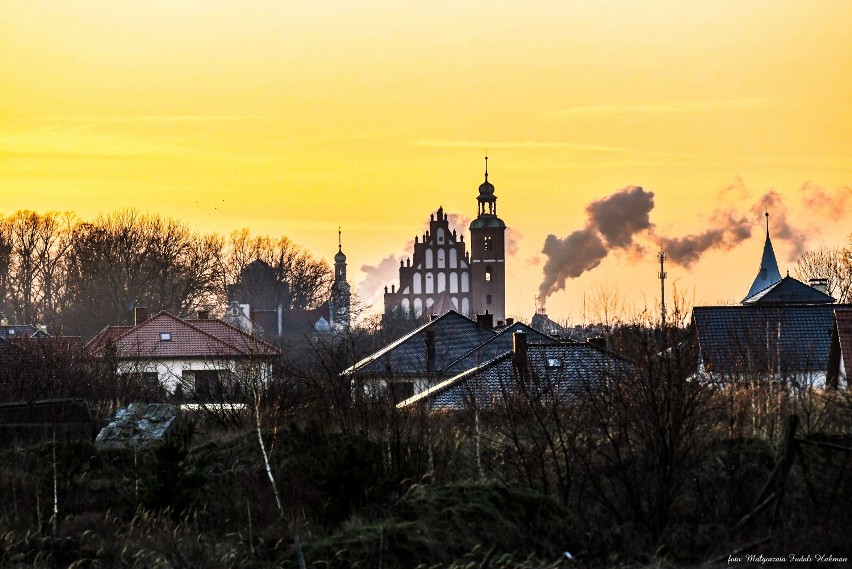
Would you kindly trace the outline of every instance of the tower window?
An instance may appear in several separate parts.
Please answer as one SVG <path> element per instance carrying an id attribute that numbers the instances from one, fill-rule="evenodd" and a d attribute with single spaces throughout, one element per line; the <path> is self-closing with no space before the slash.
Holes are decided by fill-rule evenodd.
<path id="1" fill-rule="evenodd" d="M 492 305 L 492 297 L 489 293 L 487 296 L 486 294 L 486 304 L 490 305 L 491 303 Z"/>
<path id="2" fill-rule="evenodd" d="M 491 282 L 492 278 L 492 269 L 490 266 L 486 268 L 485 273 L 485 282 Z"/>
<path id="3" fill-rule="evenodd" d="M 483 239 L 483 250 L 486 251 L 491 251 L 493 246 L 493 240 L 491 236 L 485 236 Z"/>

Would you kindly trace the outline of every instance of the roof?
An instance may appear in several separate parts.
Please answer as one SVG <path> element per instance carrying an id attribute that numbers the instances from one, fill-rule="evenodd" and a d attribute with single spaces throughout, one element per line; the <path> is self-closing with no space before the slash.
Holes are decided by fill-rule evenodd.
<path id="1" fill-rule="evenodd" d="M 213 319 L 197 320 L 184 320 L 165 311 L 162 311 L 136 326 L 130 327 L 107 327 L 87 344 L 86 348 L 93 356 L 100 357 L 104 356 L 104 349 L 110 340 L 114 341 L 119 358 L 169 359 L 184 358 L 237 357 L 263 356 L 268 357 L 279 355 L 277 348 L 222 321 Z"/>
<path id="2" fill-rule="evenodd" d="M 472 368 L 482 363 L 493 359 L 499 355 L 512 350 L 513 346 L 513 333 L 518 332 L 524 332 L 528 343 L 541 343 L 553 341 L 551 337 L 523 323 L 514 322 L 480 344 L 476 346 L 448 365 L 444 370 L 447 373 L 455 374 Z"/>
<path id="3" fill-rule="evenodd" d="M 47 337 L 46 333 L 31 325 L 6 325 L 4 326 L 0 326 L 0 339 L 6 338 L 13 339 L 11 338 Z"/>
<path id="4" fill-rule="evenodd" d="M 588 343 L 549 341 L 545 343 L 527 345 L 527 353 L 530 375 L 525 387 L 536 391 L 542 395 L 553 394 L 566 398 L 576 398 L 587 392 L 590 386 L 613 377 L 630 368 L 631 364 L 621 357 Z M 478 405 L 489 406 L 494 400 L 516 392 L 521 384 L 513 359 L 513 351 L 508 351 L 491 360 L 463 372 L 435 386 L 399 403 L 397 407 L 402 408 L 421 403 L 430 402 L 432 409 L 454 410 L 463 409 L 474 397 Z"/>
<path id="5" fill-rule="evenodd" d="M 537 312 L 533 317 L 531 321 L 531 327 L 543 333 L 553 336 L 569 337 L 570 331 L 549 318 L 544 312 Z"/>
<path id="6" fill-rule="evenodd" d="M 450 311 L 430 321 L 360 361 L 342 373 L 349 375 L 418 376 L 442 370 L 477 346 L 495 335 L 493 331 L 482 327 L 475 322 L 454 311 Z M 427 367 L 427 331 L 434 332 L 434 358 Z"/>
<path id="7" fill-rule="evenodd" d="M 746 299 L 763 290 L 781 280 L 781 277 L 769 234 L 768 219 L 769 215 L 767 211 L 767 226 L 765 242 L 760 266 L 757 274 L 746 296 Z"/>
<path id="8" fill-rule="evenodd" d="M 823 304 L 836 302 L 834 298 L 788 275 L 779 281 L 774 283 L 743 300 L 742 304 L 794 303 Z"/>
<path id="9" fill-rule="evenodd" d="M 834 324 L 834 313 L 836 309 L 848 309 L 851 305 L 815 304 L 753 304 L 740 306 L 717 306 L 697 307 L 693 309 L 693 322 L 695 326 L 702 360 L 707 370 L 712 373 L 780 373 L 786 375 L 802 372 L 826 371 L 828 367 L 831 335 Z"/>

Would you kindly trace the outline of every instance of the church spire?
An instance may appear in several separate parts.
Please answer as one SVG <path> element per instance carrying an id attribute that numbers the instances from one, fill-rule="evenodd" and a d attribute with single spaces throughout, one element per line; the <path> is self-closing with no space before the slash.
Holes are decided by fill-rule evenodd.
<path id="1" fill-rule="evenodd" d="M 486 148 L 485 159 L 485 180 L 487 183 L 488 179 L 488 159 L 487 150 Z"/>
<path id="2" fill-rule="evenodd" d="M 769 214 L 768 209 L 765 213 L 766 219 L 766 234 L 762 257 L 758 273 L 746 296 L 746 300 L 759 292 L 780 281 L 781 277 L 773 247 L 770 239 L 769 226 Z"/>

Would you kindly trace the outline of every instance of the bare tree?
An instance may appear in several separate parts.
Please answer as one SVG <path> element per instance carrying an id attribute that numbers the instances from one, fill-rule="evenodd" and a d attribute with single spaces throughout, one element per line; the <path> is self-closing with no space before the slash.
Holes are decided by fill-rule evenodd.
<path id="1" fill-rule="evenodd" d="M 290 293 L 290 308 L 297 309 L 313 308 L 328 298 L 333 280 L 333 272 L 326 262 L 315 258 L 306 250 L 288 238 L 282 236 L 276 240 L 267 235 L 252 236 L 246 228 L 231 233 L 222 259 L 221 282 L 222 290 L 227 291 L 228 286 L 238 282 L 242 269 L 257 259 L 272 267 L 277 282 L 287 283 Z"/>
<path id="2" fill-rule="evenodd" d="M 805 252 L 798 261 L 794 269 L 794 275 L 800 280 L 806 282 L 811 279 L 816 278 L 827 279 L 827 292 L 841 303 L 849 302 L 852 298 L 852 237 L 850 237 L 850 245 L 846 247 L 825 247 Z"/>
<path id="3" fill-rule="evenodd" d="M 133 305 L 139 303 L 154 310 L 163 309 L 180 315 L 189 313 L 199 306 L 215 302 L 215 276 L 223 241 L 215 235 L 201 235 L 191 232 L 179 221 L 154 215 L 143 215 L 134 210 L 123 210 L 96 218 L 94 222 L 77 224 L 73 232 L 68 268 L 68 302 L 66 330 L 88 337 L 107 324 L 130 324 Z"/>

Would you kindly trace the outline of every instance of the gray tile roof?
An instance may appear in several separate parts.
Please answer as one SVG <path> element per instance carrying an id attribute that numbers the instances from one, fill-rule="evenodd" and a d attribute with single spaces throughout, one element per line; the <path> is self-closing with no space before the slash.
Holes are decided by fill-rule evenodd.
<path id="1" fill-rule="evenodd" d="M 539 343 L 554 342 L 553 338 L 525 324 L 517 322 L 500 330 L 493 336 L 487 339 L 467 352 L 458 359 L 449 364 L 443 371 L 448 374 L 454 375 L 470 369 L 493 359 L 499 355 L 512 350 L 513 344 L 513 333 L 518 332 L 524 332 L 528 343 L 534 344 Z"/>
<path id="2" fill-rule="evenodd" d="M 562 398 L 575 398 L 594 388 L 595 384 L 630 373 L 632 365 L 623 358 L 588 343 L 550 341 L 546 343 L 527 345 L 529 376 L 524 382 L 520 381 L 510 350 L 487 362 L 459 374 L 398 404 L 402 408 L 420 403 L 429 404 L 432 409 L 451 410 L 461 409 L 474 399 L 482 406 L 489 406 L 496 400 L 525 389 L 547 396 L 554 394 Z"/>
<path id="3" fill-rule="evenodd" d="M 495 335 L 494 331 L 481 327 L 475 322 L 454 311 L 451 311 L 425 324 L 362 360 L 343 372 L 346 375 L 394 377 L 414 376 L 421 377 L 428 373 L 439 372 L 477 346 Z M 434 359 L 427 370 L 426 343 L 427 331 L 434 331 L 435 342 Z"/>
<path id="4" fill-rule="evenodd" d="M 788 276 L 755 293 L 743 300 L 743 304 L 793 303 L 822 304 L 833 303 L 835 299 L 808 285 L 789 276 Z"/>
<path id="5" fill-rule="evenodd" d="M 803 372 L 825 372 L 828 367 L 831 334 L 834 324 L 834 310 L 848 308 L 852 305 L 818 304 L 756 304 L 740 306 L 710 306 L 693 308 L 693 319 L 702 359 L 707 372 L 719 374 L 777 373 L 788 376 Z"/>

